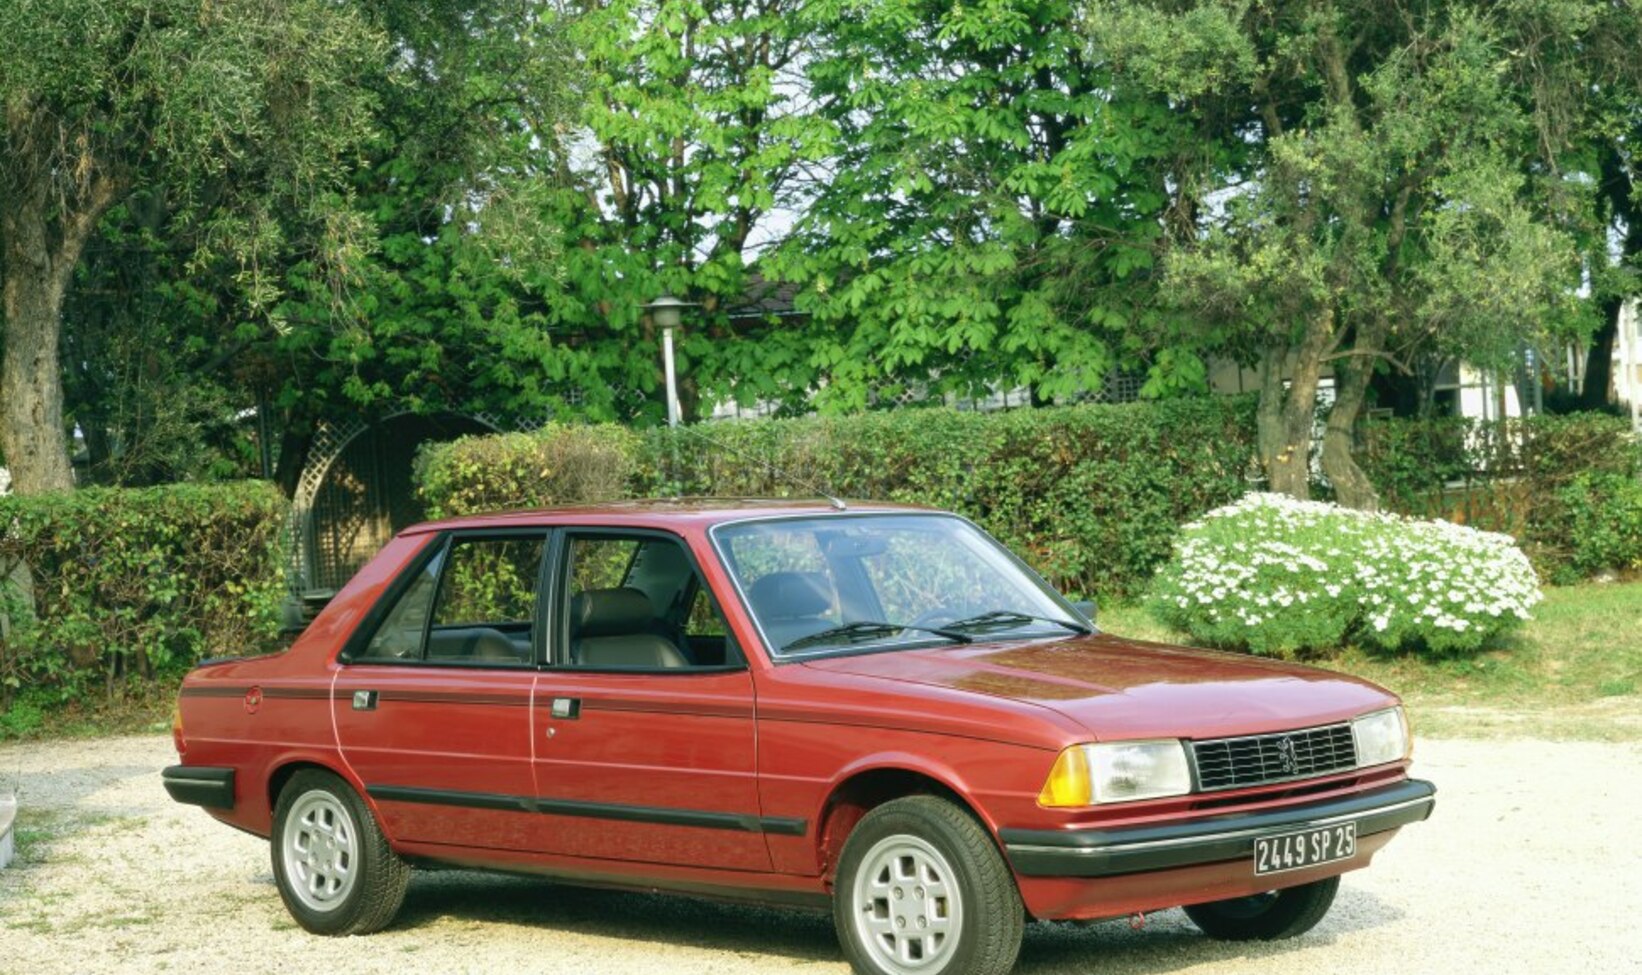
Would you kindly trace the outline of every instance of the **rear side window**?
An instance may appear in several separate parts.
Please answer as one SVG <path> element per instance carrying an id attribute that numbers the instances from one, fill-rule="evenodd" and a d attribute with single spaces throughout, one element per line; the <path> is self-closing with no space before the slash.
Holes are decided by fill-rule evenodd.
<path id="1" fill-rule="evenodd" d="M 386 662 L 422 661 L 445 664 L 526 665 L 534 660 L 538 595 L 545 551 L 545 535 L 501 538 L 457 537 L 423 566 L 374 634 L 360 660 Z"/>
<path id="2" fill-rule="evenodd" d="M 410 587 L 405 590 L 374 635 L 360 659 L 383 661 L 414 660 L 421 658 L 428 617 L 445 553 L 441 550 L 420 569 Z"/>
<path id="3" fill-rule="evenodd" d="M 660 672 L 687 672 L 694 669 L 740 665 L 741 656 L 714 601 L 680 540 L 651 533 L 630 535 L 608 530 L 569 533 L 566 549 L 568 564 L 562 596 L 566 616 L 568 645 L 560 660 L 566 666 L 605 670 L 652 670 Z"/>

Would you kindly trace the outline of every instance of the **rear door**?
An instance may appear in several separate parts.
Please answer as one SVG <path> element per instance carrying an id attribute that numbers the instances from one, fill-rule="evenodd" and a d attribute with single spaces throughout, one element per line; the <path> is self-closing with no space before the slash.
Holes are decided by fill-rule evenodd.
<path id="1" fill-rule="evenodd" d="M 345 651 L 346 659 L 333 686 L 332 705 L 342 753 L 378 805 L 389 833 L 399 839 L 483 848 L 534 850 L 537 824 L 527 810 L 534 791 L 531 757 L 531 701 L 542 648 L 542 590 L 547 534 L 544 530 L 501 533 L 456 533 L 434 539 L 385 596 L 380 609 Z"/>
<path id="2" fill-rule="evenodd" d="M 754 870 L 771 868 L 763 831 L 790 825 L 763 821 L 759 813 L 752 681 L 739 649 L 727 635 L 717 608 L 681 538 L 659 532 L 566 529 L 553 597 L 551 665 L 542 672 L 535 697 L 538 807 L 548 820 L 544 840 L 551 851 L 572 856 Z"/>

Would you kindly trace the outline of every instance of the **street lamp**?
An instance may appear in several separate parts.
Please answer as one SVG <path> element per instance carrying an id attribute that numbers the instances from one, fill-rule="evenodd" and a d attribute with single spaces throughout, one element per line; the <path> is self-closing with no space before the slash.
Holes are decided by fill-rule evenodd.
<path id="1" fill-rule="evenodd" d="M 663 358 L 666 388 L 668 425 L 673 428 L 679 424 L 680 412 L 677 390 L 674 356 L 673 329 L 680 327 L 683 308 L 695 307 L 695 303 L 683 301 L 667 293 L 665 293 L 642 307 L 651 314 L 653 322 L 663 330 Z"/>

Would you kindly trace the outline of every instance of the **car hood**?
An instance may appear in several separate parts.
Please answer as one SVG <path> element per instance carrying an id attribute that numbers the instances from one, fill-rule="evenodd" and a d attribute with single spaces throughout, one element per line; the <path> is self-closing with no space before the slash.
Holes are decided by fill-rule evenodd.
<path id="1" fill-rule="evenodd" d="M 1366 681 L 1310 667 L 1242 655 L 1185 648 L 1096 634 L 1074 638 L 952 646 L 852 655 L 809 661 L 807 667 L 903 684 L 927 685 L 1026 702 L 1055 710 L 1088 729 L 1097 740 L 1166 737 L 1210 738 L 1297 728 L 1333 722 L 1397 702 L 1393 695 Z"/>

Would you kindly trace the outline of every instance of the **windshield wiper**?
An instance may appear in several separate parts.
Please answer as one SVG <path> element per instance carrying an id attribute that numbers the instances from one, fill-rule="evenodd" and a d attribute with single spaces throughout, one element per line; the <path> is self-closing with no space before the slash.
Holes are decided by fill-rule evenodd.
<path id="1" fill-rule="evenodd" d="M 1075 633 L 1087 635 L 1093 632 L 1087 625 L 1074 621 L 1030 614 L 1012 610 L 995 610 L 943 624 L 949 630 L 977 629 L 993 626 L 1004 628 L 1031 622 L 1041 622 L 1053 624 L 1063 627 Z"/>
<path id="2" fill-rule="evenodd" d="M 957 643 L 967 644 L 973 642 L 973 638 L 965 634 L 944 628 L 937 628 L 883 621 L 856 621 L 836 626 L 789 642 L 780 647 L 783 652 L 831 642 L 840 638 L 850 639 L 878 634 L 885 635 L 910 630 L 932 633 Z"/>

